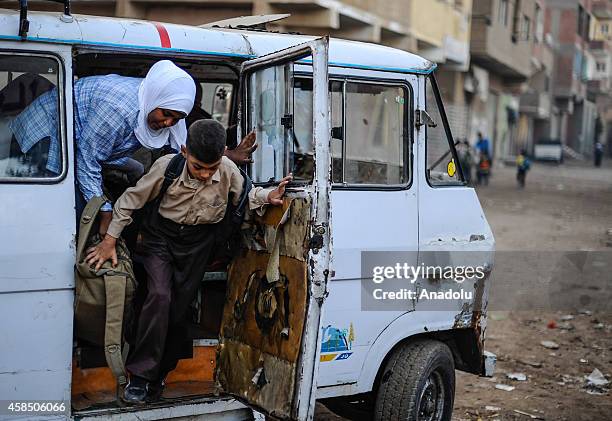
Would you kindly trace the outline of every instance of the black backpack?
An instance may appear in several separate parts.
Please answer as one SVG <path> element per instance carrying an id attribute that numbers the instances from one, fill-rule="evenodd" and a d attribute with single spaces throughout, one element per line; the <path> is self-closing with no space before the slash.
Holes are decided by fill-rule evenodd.
<path id="1" fill-rule="evenodd" d="M 237 205 L 233 205 L 233 197 L 228 197 L 227 209 L 222 220 L 216 224 L 214 253 L 211 257 L 211 261 L 220 264 L 227 264 L 236 254 L 240 245 L 240 228 L 244 219 L 248 206 L 248 197 L 249 193 L 252 188 L 252 181 L 248 175 L 243 170 L 239 168 L 240 172 L 243 177 L 243 189 Z M 164 173 L 164 180 L 160 192 L 154 202 L 150 211 L 158 211 L 161 200 L 172 182 L 178 178 L 183 170 L 186 161 L 183 155 L 179 153 L 171 159 Z"/>

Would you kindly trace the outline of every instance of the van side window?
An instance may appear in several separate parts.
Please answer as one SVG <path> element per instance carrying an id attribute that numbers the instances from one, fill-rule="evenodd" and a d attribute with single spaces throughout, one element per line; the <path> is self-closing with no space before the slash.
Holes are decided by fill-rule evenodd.
<path id="1" fill-rule="evenodd" d="M 459 164 L 455 158 L 455 150 L 445 130 L 440 108 L 437 102 L 431 79 L 426 78 L 426 110 L 433 121 L 429 122 L 425 122 L 426 132 L 426 173 L 429 184 L 433 186 L 450 185 L 463 185 L 460 175 Z"/>
<path id="2" fill-rule="evenodd" d="M 352 184 L 399 185 L 408 183 L 408 175 L 405 169 L 406 156 L 405 127 L 406 105 L 406 94 L 405 89 L 401 87 L 351 82 L 346 82 L 344 103 L 345 107 L 345 123 L 344 132 L 345 136 L 344 173 L 343 183 Z"/>
<path id="3" fill-rule="evenodd" d="M 8 55 L 0 54 L 0 178 L 10 182 L 31 179 L 50 179 L 59 177 L 63 173 L 62 148 L 62 139 L 58 124 L 60 120 L 58 92 L 59 74 L 59 65 L 57 60 L 49 57 L 26 55 L 12 53 Z"/>
<path id="4" fill-rule="evenodd" d="M 390 186 L 407 184 L 409 180 L 406 118 L 408 102 L 408 91 L 404 87 L 382 84 L 336 80 L 331 80 L 330 85 L 332 177 L 333 184 L 358 185 L 377 185 Z M 294 93 L 295 110 L 311 109 L 312 93 L 312 79 L 296 78 Z M 295 132 L 297 140 L 310 138 L 306 134 L 312 132 L 312 115 L 304 113 L 296 113 Z"/>

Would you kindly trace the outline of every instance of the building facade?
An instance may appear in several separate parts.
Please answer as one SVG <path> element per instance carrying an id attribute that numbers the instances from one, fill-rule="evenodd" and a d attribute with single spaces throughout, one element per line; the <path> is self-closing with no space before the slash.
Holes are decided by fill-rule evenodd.
<path id="1" fill-rule="evenodd" d="M 72 9 L 76 13 L 137 18 L 156 21 L 198 25 L 240 16 L 268 14 L 291 14 L 288 18 L 267 25 L 270 30 L 336 37 L 382 44 L 420 54 L 438 64 L 437 76 L 454 136 L 475 143 L 478 131 L 491 140 L 493 158 L 511 159 L 523 148 L 531 152 L 536 141 L 555 137 L 576 151 L 588 155 L 596 137 L 612 146 L 612 114 L 610 100 L 612 62 L 610 56 L 612 25 L 611 0 L 212 0 L 72 0 Z M 60 4 L 31 0 L 28 7 L 40 10 L 61 10 Z M 14 1 L 0 0 L 0 7 L 15 8 Z"/>
<path id="2" fill-rule="evenodd" d="M 607 145 L 609 154 L 612 155 L 612 0 L 595 1 L 592 6 L 593 17 L 591 31 L 590 49 L 594 60 L 592 76 L 588 83 L 588 94 L 595 103 L 598 111 L 598 117 L 596 121 L 594 133 L 595 139 Z"/>

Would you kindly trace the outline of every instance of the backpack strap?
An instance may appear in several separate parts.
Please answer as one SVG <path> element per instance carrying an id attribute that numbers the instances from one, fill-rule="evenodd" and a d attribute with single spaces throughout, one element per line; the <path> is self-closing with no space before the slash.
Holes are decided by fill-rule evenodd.
<path id="1" fill-rule="evenodd" d="M 168 165 L 165 170 L 163 183 L 159 193 L 156 200 L 158 206 L 170 185 L 179 177 L 185 165 L 185 160 L 184 156 L 180 152 L 171 159 Z"/>
<path id="2" fill-rule="evenodd" d="M 121 387 L 127 383 L 127 374 L 122 353 L 122 332 L 126 293 L 127 276 L 115 273 L 115 274 L 104 275 L 106 303 L 106 315 L 104 341 L 104 350 L 105 356 L 108 366 Z"/>
<path id="3" fill-rule="evenodd" d="M 105 197 L 101 197 L 95 196 L 88 202 L 83 211 L 79 223 L 79 230 L 77 247 L 76 258 L 77 264 L 84 258 L 83 254 L 88 240 L 91 234 L 91 231 L 97 216 L 102 205 L 108 201 Z"/>
<path id="4" fill-rule="evenodd" d="M 232 217 L 232 222 L 236 224 L 242 224 L 246 212 L 248 199 L 249 194 L 252 188 L 252 180 L 248 175 L 243 169 L 239 168 L 240 173 L 243 177 L 243 189 L 239 201 L 237 205 L 233 210 L 231 217 Z"/>

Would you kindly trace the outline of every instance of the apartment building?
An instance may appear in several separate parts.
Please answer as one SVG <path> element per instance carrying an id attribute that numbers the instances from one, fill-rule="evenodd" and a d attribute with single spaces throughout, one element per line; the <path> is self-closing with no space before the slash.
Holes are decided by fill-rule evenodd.
<path id="1" fill-rule="evenodd" d="M 553 52 L 554 40 L 550 33 L 545 32 L 544 24 L 546 5 L 544 0 L 537 0 L 534 5 L 534 19 L 529 33 L 524 35 L 532 38 L 532 47 L 530 60 L 531 70 L 531 75 L 520 98 L 519 117 L 517 133 L 517 148 L 523 148 L 532 154 L 534 144 L 541 140 L 550 139 L 552 135 L 550 119 L 553 111 L 552 96 L 552 81 L 554 66 L 554 57 Z"/>
<path id="2" fill-rule="evenodd" d="M 497 159 L 512 158 L 523 146 L 529 136 L 528 124 L 519 125 L 521 96 L 528 88 L 527 83 L 532 74 L 546 62 L 543 51 L 537 64 L 532 58 L 534 47 L 534 32 L 542 18 L 535 15 L 542 12 L 542 3 L 535 0 L 475 0 L 473 4 L 471 43 L 472 71 L 480 94 L 475 96 L 472 106 L 473 111 L 472 124 L 493 142 L 493 157 Z M 544 99 L 539 98 L 532 103 L 535 108 L 545 107 Z M 545 109 L 541 115 L 547 114 Z"/>
<path id="3" fill-rule="evenodd" d="M 593 56 L 590 49 L 591 27 L 593 18 L 591 13 L 593 1 L 589 0 L 547 0 L 545 27 L 555 40 L 554 52 L 555 58 L 555 67 L 553 81 L 553 93 L 556 110 L 552 117 L 555 137 L 560 138 L 562 142 L 578 152 L 587 155 L 591 153 L 593 145 L 595 132 L 595 124 L 597 117 L 597 108 L 592 96 L 588 95 L 588 80 L 592 77 L 593 61 Z"/>
<path id="4" fill-rule="evenodd" d="M 591 78 L 588 83 L 588 95 L 596 104 L 598 112 L 598 117 L 596 121 L 594 134 L 596 139 L 608 145 L 609 151 L 612 155 L 612 0 L 595 1 L 592 6 L 593 18 L 591 28 L 591 38 L 589 46 L 594 60 Z"/>

